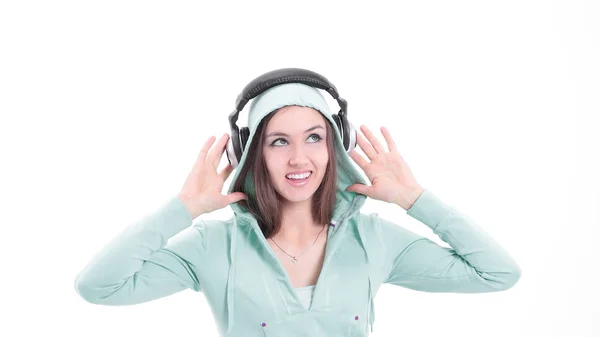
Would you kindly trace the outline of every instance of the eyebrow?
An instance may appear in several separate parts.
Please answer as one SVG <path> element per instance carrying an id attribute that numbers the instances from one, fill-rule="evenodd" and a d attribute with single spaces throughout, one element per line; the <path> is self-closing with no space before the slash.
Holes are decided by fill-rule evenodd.
<path id="1" fill-rule="evenodd" d="M 289 138 L 289 135 L 281 132 L 273 132 L 264 137 L 266 138 L 274 136 L 288 136 Z M 324 129 L 324 127 L 320 125 L 315 125 L 306 130 L 304 133 L 307 133 L 313 130 L 318 129 Z"/>

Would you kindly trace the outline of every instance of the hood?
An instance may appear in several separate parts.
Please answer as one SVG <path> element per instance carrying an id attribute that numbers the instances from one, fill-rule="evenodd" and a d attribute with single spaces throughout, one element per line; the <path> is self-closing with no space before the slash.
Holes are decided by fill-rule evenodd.
<path id="1" fill-rule="evenodd" d="M 290 105 L 294 105 L 313 108 L 321 113 L 330 124 L 335 134 L 334 142 L 336 155 L 337 175 L 336 201 L 330 229 L 334 231 L 330 237 L 330 241 L 327 250 L 333 252 L 339 243 L 340 233 L 345 230 L 344 221 L 358 213 L 368 197 L 358 193 L 346 191 L 347 186 L 358 183 L 368 185 L 359 168 L 345 150 L 340 133 L 334 120 L 329 106 L 318 89 L 301 83 L 287 83 L 272 87 L 254 98 L 250 105 L 248 116 L 249 137 L 238 166 L 236 167 L 232 181 L 226 194 L 231 194 L 240 172 L 239 168 L 245 165 L 249 148 L 255 140 L 255 133 L 259 124 L 266 115 L 279 108 Z M 227 287 L 228 329 L 227 335 L 233 324 L 233 296 L 235 267 L 234 262 L 238 226 L 251 225 L 264 244 L 268 244 L 254 216 L 236 203 L 231 203 L 230 206 L 234 212 L 230 241 L 230 268 Z M 255 192 L 252 176 L 250 171 L 243 184 L 249 196 Z"/>
<path id="2" fill-rule="evenodd" d="M 337 182 L 336 203 L 332 223 L 337 224 L 341 219 L 351 216 L 361 208 L 366 200 L 366 196 L 357 193 L 346 191 L 347 186 L 357 183 L 368 184 L 352 159 L 344 149 L 340 133 L 334 120 L 329 106 L 319 90 L 310 86 L 299 83 L 287 83 L 273 87 L 254 98 L 250 105 L 248 117 L 249 138 L 239 164 L 236 168 L 232 181 L 226 194 L 232 193 L 234 182 L 237 181 L 240 172 L 239 168 L 243 167 L 246 161 L 248 150 L 255 141 L 254 137 L 258 126 L 264 117 L 276 109 L 290 105 L 310 107 L 318 111 L 327 119 L 335 133 L 334 143 L 336 152 L 336 162 L 338 175 Z M 252 215 L 235 202 L 230 205 L 236 216 L 246 217 L 260 232 L 257 222 Z M 253 180 L 250 172 L 244 182 L 248 194 L 254 194 Z"/>

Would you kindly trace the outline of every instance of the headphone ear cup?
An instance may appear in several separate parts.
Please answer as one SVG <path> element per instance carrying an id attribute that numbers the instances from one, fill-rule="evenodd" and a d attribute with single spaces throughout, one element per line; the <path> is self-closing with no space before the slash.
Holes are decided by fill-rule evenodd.
<path id="1" fill-rule="evenodd" d="M 240 140 L 241 146 L 240 153 L 240 157 L 237 162 L 241 161 L 241 156 L 242 156 L 249 138 L 250 132 L 249 128 L 247 127 L 242 127 L 240 130 Z"/>
<path id="2" fill-rule="evenodd" d="M 343 118 L 342 118 L 337 114 L 332 115 L 332 116 L 340 132 L 344 146 L 346 152 L 349 153 L 354 150 L 357 144 L 357 136 L 356 131 L 353 125 L 349 122 L 345 123 Z M 348 142 L 348 146 L 344 145 Z"/>
<path id="3" fill-rule="evenodd" d="M 229 162 L 234 170 L 240 163 L 243 152 L 248 140 L 250 132 L 248 127 L 242 127 L 238 132 L 237 128 L 232 129 L 232 135 L 230 136 L 226 146 L 227 157 Z"/>
<path id="4" fill-rule="evenodd" d="M 235 132 L 232 133 L 235 135 L 230 136 L 226 145 L 227 158 L 229 162 L 229 163 L 232 167 L 234 170 L 237 166 L 238 162 L 237 157 L 235 151 L 233 137 L 236 137 Z"/>
<path id="5" fill-rule="evenodd" d="M 345 141 L 344 138 L 346 137 L 343 128 L 342 123 L 338 114 L 333 114 L 332 117 L 341 136 L 342 142 L 342 146 L 345 147 L 344 145 Z"/>
<path id="6" fill-rule="evenodd" d="M 353 151 L 356 147 L 357 143 L 357 132 L 352 123 L 350 122 L 348 122 L 348 128 L 349 130 L 347 136 L 348 134 L 349 140 L 349 149 L 347 149 L 347 153 L 349 153 Z"/>
<path id="7" fill-rule="evenodd" d="M 332 117 L 342 137 L 343 140 L 343 136 L 344 136 L 342 127 L 339 116 L 337 114 L 333 114 Z"/>

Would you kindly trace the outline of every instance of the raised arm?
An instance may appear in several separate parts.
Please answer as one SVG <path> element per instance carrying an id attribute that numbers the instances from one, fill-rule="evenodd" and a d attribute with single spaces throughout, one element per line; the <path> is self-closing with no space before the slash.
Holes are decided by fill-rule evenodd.
<path id="1" fill-rule="evenodd" d="M 223 184 L 233 170 L 230 164 L 219 172 L 216 171 L 220 159 L 224 153 L 229 134 L 224 134 L 214 146 L 215 137 L 211 136 L 206 140 L 180 192 L 152 214 L 128 227 L 98 254 L 75 278 L 75 290 L 88 302 L 107 305 L 130 305 L 146 302 L 178 292 L 188 288 L 198 291 L 202 291 L 202 283 L 199 277 L 201 266 L 206 264 L 206 224 L 202 222 L 190 226 L 196 217 L 224 207 L 247 197 L 243 192 L 236 192 L 226 195 L 221 195 Z"/>
<path id="2" fill-rule="evenodd" d="M 441 246 L 427 238 L 423 237 L 396 224 L 380 217 L 382 238 L 387 249 L 388 266 L 389 272 L 384 282 L 416 290 L 428 292 L 441 292 L 472 293 L 502 291 L 510 288 L 517 283 L 521 274 L 520 268 L 512 257 L 495 240 L 470 218 L 453 207 L 444 203 L 430 191 L 426 189 L 406 213 L 426 225 L 445 242 L 449 244 L 451 248 Z"/>
<path id="3" fill-rule="evenodd" d="M 91 303 L 106 305 L 131 305 L 151 301 L 189 288 L 201 292 L 202 286 L 198 279 L 196 265 L 203 261 L 204 250 L 205 224 L 201 222 L 190 226 L 193 220 L 188 210 L 178 197 L 173 197 L 155 212 L 128 226 L 93 258 L 77 276 L 75 280 L 75 289 L 82 298 Z"/>

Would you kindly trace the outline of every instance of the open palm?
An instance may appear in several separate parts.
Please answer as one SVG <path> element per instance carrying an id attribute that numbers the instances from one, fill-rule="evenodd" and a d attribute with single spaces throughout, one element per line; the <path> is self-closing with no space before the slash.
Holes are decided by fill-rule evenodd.
<path id="1" fill-rule="evenodd" d="M 365 173 L 371 182 L 371 186 L 360 184 L 354 184 L 348 187 L 346 190 L 363 194 L 371 198 L 391 203 L 397 203 L 406 209 L 410 206 L 406 203 L 417 193 L 422 192 L 422 188 L 417 182 L 411 170 L 398 151 L 394 142 L 389 132 L 385 127 L 381 127 L 382 133 L 386 141 L 389 152 L 387 152 L 379 141 L 366 126 L 361 125 L 361 129 L 368 139 L 368 141 L 361 134 L 357 133 L 357 143 L 370 160 L 368 161 L 354 149 L 349 155 Z"/>
<path id="2" fill-rule="evenodd" d="M 212 144 L 214 143 L 215 137 L 211 136 L 205 143 L 200 152 L 193 168 L 187 177 L 183 186 L 178 196 L 186 205 L 193 217 L 203 213 L 209 213 L 213 211 L 224 207 L 234 202 L 247 198 L 246 195 L 240 192 L 235 192 L 228 195 L 223 195 L 221 191 L 224 183 L 233 170 L 231 164 L 228 164 L 221 172 L 217 173 L 217 169 L 226 146 L 229 135 L 225 133 L 218 141 L 215 146 L 211 149 Z"/>

